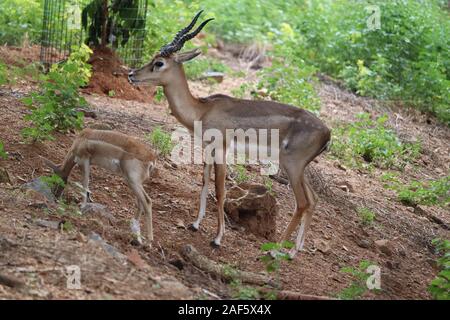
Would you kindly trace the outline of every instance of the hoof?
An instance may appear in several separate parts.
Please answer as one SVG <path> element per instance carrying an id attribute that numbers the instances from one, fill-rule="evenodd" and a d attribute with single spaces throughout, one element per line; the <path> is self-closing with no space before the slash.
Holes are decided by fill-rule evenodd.
<path id="1" fill-rule="evenodd" d="M 195 224 L 191 224 L 188 228 L 189 230 L 195 232 L 199 231 L 200 230 L 193 225 Z"/>
<path id="2" fill-rule="evenodd" d="M 137 240 L 138 239 L 134 239 L 132 240 L 131 241 L 131 245 L 138 247 L 140 247 L 142 244 L 143 243 Z"/>
<path id="3" fill-rule="evenodd" d="M 220 248 L 220 244 L 217 244 L 214 240 L 210 242 L 210 246 L 213 248 L 217 249 Z"/>
<path id="4" fill-rule="evenodd" d="M 295 257 L 297 253 L 297 250 L 293 249 L 291 251 L 290 249 L 288 256 L 290 261 L 294 260 Z"/>

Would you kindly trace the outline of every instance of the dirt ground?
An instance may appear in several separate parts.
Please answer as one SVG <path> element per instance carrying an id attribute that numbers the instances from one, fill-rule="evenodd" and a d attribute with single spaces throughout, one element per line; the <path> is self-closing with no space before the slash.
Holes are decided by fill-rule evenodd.
<path id="1" fill-rule="evenodd" d="M 30 88 L 17 86 L 0 88 L 1 127 L 0 136 L 9 155 L 8 160 L 0 160 L 0 166 L 9 173 L 11 183 L 0 184 L 0 274 L 17 279 L 23 286 L 0 286 L 0 298 L 53 299 L 178 299 L 191 298 L 210 299 L 231 297 L 232 289 L 225 283 L 190 264 L 181 257 L 180 250 L 190 243 L 208 258 L 246 271 L 263 272 L 260 247 L 266 240 L 242 231 L 239 227 L 228 224 L 221 249 L 212 248 L 209 244 L 216 231 L 216 209 L 213 196 L 208 197 L 207 214 L 198 233 L 183 228 L 196 219 L 203 171 L 200 165 L 173 166 L 167 159 L 159 158 L 156 174 L 144 185 L 152 200 L 155 242 L 151 249 L 133 246 L 128 224 L 136 209 L 132 195 L 120 177 L 113 177 L 103 169 L 92 169 L 90 188 L 95 202 L 106 205 L 114 218 L 110 219 L 94 215 L 62 214 L 58 214 L 50 204 L 35 194 L 23 190 L 20 186 L 36 177 L 49 174 L 38 156 L 43 156 L 60 163 L 76 134 L 57 134 L 54 141 L 30 145 L 22 142 L 20 130 L 29 125 L 21 119 L 28 111 L 20 101 Z M 282 289 L 308 294 L 333 296 L 351 284 L 352 277 L 340 271 L 342 267 L 358 265 L 361 260 L 370 260 L 381 268 L 381 293 L 367 292 L 363 299 L 430 299 L 427 287 L 437 272 L 431 240 L 438 237 L 449 238 L 450 215 L 447 208 L 420 206 L 421 210 L 406 206 L 397 201 L 394 192 L 384 189 L 379 177 L 384 172 L 378 169 L 371 173 L 346 168 L 328 154 L 322 154 L 311 166 L 309 173 L 320 198 L 303 251 L 290 262 L 283 263 L 280 272 Z M 449 172 L 450 130 L 416 112 L 386 109 L 375 100 L 358 97 L 329 81 L 322 81 L 316 85 L 322 102 L 320 116 L 331 128 L 338 121 L 352 122 L 358 112 L 367 111 L 374 115 L 388 113 L 390 122 L 403 139 L 421 139 L 424 150 L 419 160 L 400 174 L 403 180 L 440 178 Z M 100 125 L 142 138 L 157 125 L 171 131 L 180 125 L 168 112 L 167 103 L 129 101 L 90 93 L 86 97 L 98 117 L 86 119 L 85 126 Z M 228 94 L 242 83 L 256 81 L 255 71 L 248 70 L 247 76 L 242 78 L 226 77 L 223 83 L 212 85 L 207 82 L 192 82 L 191 88 L 195 95 L 204 96 L 214 92 Z M 289 186 L 273 181 L 273 188 L 280 206 L 277 228 L 278 238 L 289 222 L 294 208 L 294 198 Z M 81 290 L 67 290 L 65 267 L 77 264 L 81 270 Z M 375 224 L 362 227 L 356 208 L 368 207 L 376 213 Z M 124 256 L 114 257 L 90 237 L 94 231 Z M 40 226 L 36 219 L 56 222 L 71 228 L 57 229 Z M 374 243 L 378 240 L 389 240 L 390 250 L 380 250 Z M 224 54 L 223 61 L 235 69 L 243 66 Z M 70 180 L 80 181 L 79 169 L 75 169 Z M 255 181 L 262 181 L 253 167 L 249 169 Z M 74 190 L 69 193 L 72 200 L 81 200 Z M 430 216 L 439 218 L 444 224 L 436 224 Z M 319 244 L 326 244 L 327 250 L 318 250 Z M 234 182 L 227 180 L 228 188 Z"/>

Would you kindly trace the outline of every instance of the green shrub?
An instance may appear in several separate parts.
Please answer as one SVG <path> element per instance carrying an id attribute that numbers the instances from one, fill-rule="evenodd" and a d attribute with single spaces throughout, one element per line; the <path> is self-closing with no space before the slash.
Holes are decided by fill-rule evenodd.
<path id="1" fill-rule="evenodd" d="M 215 72 L 230 73 L 230 68 L 225 65 L 217 59 L 207 58 L 198 58 L 190 62 L 185 65 L 185 69 L 187 77 L 194 80 L 199 78 L 207 72 Z"/>
<path id="2" fill-rule="evenodd" d="M 413 181 L 407 184 L 399 182 L 394 175 L 385 175 L 381 178 L 386 182 L 385 187 L 395 191 L 399 200 L 405 204 L 414 206 L 419 205 L 439 205 L 444 207 L 450 204 L 450 175 L 436 180 L 422 181 Z"/>
<path id="3" fill-rule="evenodd" d="M 385 124 L 388 119 L 386 115 L 372 120 L 369 113 L 361 113 L 356 117 L 360 120 L 337 128 L 333 129 L 333 141 L 331 149 L 332 154 L 344 160 L 344 162 L 351 166 L 361 166 L 365 161 L 367 167 L 374 165 L 381 168 L 394 168 L 401 169 L 409 162 L 413 161 L 420 154 L 420 143 L 413 143 L 401 142 L 395 133 Z"/>
<path id="4" fill-rule="evenodd" d="M 150 134 L 146 135 L 146 139 L 150 142 L 152 146 L 156 148 L 159 152 L 161 156 L 165 157 L 170 155 L 172 150 L 174 147 L 170 134 L 166 132 L 160 127 L 157 127 L 153 129 L 153 130 Z"/>
<path id="5" fill-rule="evenodd" d="M 436 252 L 442 256 L 437 260 L 438 267 L 440 268 L 440 271 L 435 279 L 433 280 L 428 288 L 428 290 L 436 300 L 450 300 L 450 241 L 448 240 L 436 239 L 431 242 L 436 248 Z"/>
<path id="6" fill-rule="evenodd" d="M 7 155 L 8 156 L 5 150 L 4 149 L 4 145 L 2 141 L 0 141 L 0 159 L 7 159 Z"/>
<path id="7" fill-rule="evenodd" d="M 304 36 L 304 45 L 301 44 L 305 59 L 318 67 L 321 71 L 343 79 L 348 87 L 361 94 L 384 99 L 402 100 L 407 104 L 434 113 L 444 122 L 450 123 L 450 101 L 449 86 L 450 65 L 449 46 L 450 22 L 447 12 L 440 7 L 438 1 L 402 0 L 381 0 L 374 3 L 380 7 L 381 21 L 381 30 L 368 30 L 367 21 L 370 14 L 366 11 L 366 7 L 374 2 L 369 0 L 355 1 L 338 0 L 328 1 L 307 1 L 302 7 L 301 14 L 294 28 Z"/>
<path id="8" fill-rule="evenodd" d="M 65 132 L 72 129 L 81 129 L 83 122 L 83 114 L 76 109 L 87 106 L 86 100 L 79 94 L 78 89 L 88 84 L 91 73 L 91 67 L 87 62 L 92 51 L 87 46 L 83 45 L 82 47 L 74 51 L 66 62 L 53 65 L 49 73 L 42 78 L 40 91 L 32 93 L 31 96 L 23 99 L 24 104 L 32 110 L 31 114 L 25 116 L 25 120 L 31 121 L 33 125 L 22 130 L 22 134 L 25 138 L 34 141 L 44 140 L 53 138 L 51 134 L 56 131 Z"/>
<path id="9" fill-rule="evenodd" d="M 357 211 L 361 219 L 363 225 L 371 225 L 375 219 L 376 216 L 374 212 L 370 209 L 365 207 L 362 207 L 357 209 Z"/>
<path id="10" fill-rule="evenodd" d="M 6 65 L 4 65 L 0 60 L 0 85 L 3 85 L 7 83 L 8 81 L 8 77 Z"/>
<path id="11" fill-rule="evenodd" d="M 244 165 L 239 165 L 241 164 L 234 166 L 234 170 L 236 174 L 235 180 L 238 184 L 248 182 L 251 178 L 248 173 Z"/>
<path id="12" fill-rule="evenodd" d="M 43 11 L 42 5 L 43 1 L 39 0 L 2 0 L 0 3 L 0 45 L 6 44 L 11 45 L 20 45 L 24 39 L 25 34 L 26 34 L 31 43 L 39 41 L 41 35 Z"/>
<path id="13" fill-rule="evenodd" d="M 190 22 L 195 12 L 201 10 L 198 1 L 175 1 L 153 0 L 149 2 L 149 13 L 147 16 L 146 27 L 148 31 L 144 43 L 145 47 L 146 59 L 150 59 L 162 46 L 172 41 L 176 33 Z M 193 47 L 192 41 L 186 43 L 185 50 Z M 208 7 L 208 16 L 210 16 L 210 11 Z"/>
<path id="14" fill-rule="evenodd" d="M 257 90 L 265 89 L 269 97 L 273 100 L 307 109 L 311 111 L 318 111 L 321 107 L 313 85 L 315 78 L 314 74 L 315 68 L 307 65 L 296 50 L 295 41 L 286 40 L 276 45 L 273 53 L 272 66 L 261 71 L 261 78 L 257 86 Z M 286 23 L 286 38 L 290 38 L 289 27 Z"/>
<path id="15" fill-rule="evenodd" d="M 367 281 L 370 276 L 370 273 L 365 272 L 369 266 L 374 264 L 373 262 L 365 260 L 361 260 L 358 267 L 343 267 L 340 271 L 344 273 L 350 274 L 354 279 L 350 285 L 339 293 L 337 295 L 338 298 L 344 300 L 353 300 L 361 298 L 365 294 L 368 289 L 367 285 Z"/>

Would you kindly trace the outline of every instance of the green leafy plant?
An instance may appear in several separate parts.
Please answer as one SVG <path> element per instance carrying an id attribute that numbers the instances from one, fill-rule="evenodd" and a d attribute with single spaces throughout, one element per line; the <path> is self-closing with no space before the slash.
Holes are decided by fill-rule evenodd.
<path id="1" fill-rule="evenodd" d="M 174 145 L 171 139 L 171 135 L 163 130 L 161 127 L 157 127 L 153 129 L 153 130 L 150 134 L 146 135 L 146 138 L 152 145 L 154 147 L 159 151 L 160 155 L 164 157 L 169 156 L 174 146 Z"/>
<path id="2" fill-rule="evenodd" d="M 139 0 L 129 0 L 125 1 L 115 0 L 111 1 L 107 0 L 91 0 L 83 9 L 81 15 L 81 22 L 83 29 L 87 32 L 86 44 L 104 47 L 110 43 L 115 48 L 126 45 L 133 32 L 144 29 L 144 19 L 139 10 Z"/>
<path id="3" fill-rule="evenodd" d="M 83 113 L 77 111 L 77 108 L 88 106 L 86 100 L 79 94 L 78 89 L 86 85 L 91 75 L 91 67 L 87 62 L 92 51 L 87 46 L 83 45 L 78 49 L 74 50 L 67 61 L 61 64 L 57 64 L 53 65 L 48 74 L 44 76 L 41 85 L 40 91 L 32 93 L 31 96 L 23 99 L 23 103 L 31 109 L 31 114 L 25 115 L 25 120 L 31 121 L 33 125 L 22 130 L 22 134 L 24 138 L 34 141 L 52 139 L 52 133 L 56 131 L 62 132 L 66 132 L 72 129 L 81 129 L 83 122 Z"/>
<path id="4" fill-rule="evenodd" d="M 263 179 L 264 185 L 267 189 L 269 192 L 269 193 L 273 194 L 273 183 L 272 179 L 266 176 L 264 176 Z"/>
<path id="5" fill-rule="evenodd" d="M 154 97 L 155 101 L 159 103 L 160 102 L 165 98 L 164 93 L 162 87 L 157 87 L 156 90 L 155 95 Z"/>
<path id="6" fill-rule="evenodd" d="M 354 279 L 350 285 L 339 293 L 337 295 L 338 298 L 344 300 L 353 300 L 361 298 L 366 292 L 368 290 L 366 282 L 370 275 L 366 271 L 369 266 L 375 263 L 365 260 L 361 260 L 358 267 L 345 267 L 341 268 L 340 272 L 346 273 L 352 275 Z"/>
<path id="7" fill-rule="evenodd" d="M 24 39 L 28 38 L 29 42 L 34 43 L 39 41 L 41 35 L 43 11 L 42 0 L 2 0 L 0 3 L 0 45 L 6 44 L 14 46 L 21 45 Z"/>
<path id="8" fill-rule="evenodd" d="M 434 280 L 433 280 L 428 288 L 428 290 L 432 295 L 434 299 L 439 300 L 450 300 L 450 241 L 441 239 L 434 239 L 432 242 L 436 249 L 436 253 L 441 254 L 441 257 L 437 261 L 438 266 L 440 270 L 438 274 Z"/>
<path id="9" fill-rule="evenodd" d="M 376 215 L 371 209 L 365 207 L 361 207 L 357 209 L 358 215 L 360 216 L 362 224 L 367 226 L 372 224 L 374 222 Z"/>
<path id="10" fill-rule="evenodd" d="M 226 278 L 231 279 L 230 284 L 232 290 L 232 294 L 234 298 L 242 300 L 248 300 L 259 299 L 260 297 L 259 291 L 255 287 L 243 285 L 242 281 L 239 278 L 239 271 L 234 268 L 233 266 L 229 265 L 224 265 L 222 268 L 222 272 Z"/>
<path id="11" fill-rule="evenodd" d="M 8 77 L 6 65 L 4 64 L 0 61 L 0 85 L 3 85 L 7 83 L 8 81 Z"/>
<path id="12" fill-rule="evenodd" d="M 294 244 L 289 241 L 284 241 L 280 243 L 275 243 L 271 242 L 265 243 L 261 246 L 260 251 L 264 254 L 259 258 L 265 266 L 267 272 L 275 275 L 275 285 L 277 288 L 281 286 L 281 276 L 280 272 L 282 261 L 291 261 L 290 254 L 284 251 L 294 248 Z M 267 298 L 272 298 L 276 297 L 276 292 L 272 291 L 268 291 Z"/>
<path id="13" fill-rule="evenodd" d="M 41 181 L 43 183 L 48 186 L 49 189 L 55 194 L 60 193 L 57 191 L 62 190 L 65 188 L 65 183 L 61 177 L 56 174 L 52 174 L 51 176 L 43 176 L 39 178 Z"/>
<path id="14" fill-rule="evenodd" d="M 422 181 L 413 181 L 406 184 L 399 181 L 398 180 L 395 175 L 387 174 L 382 177 L 382 180 L 386 182 L 384 186 L 389 189 L 394 190 L 397 194 L 398 200 L 406 204 L 414 206 L 419 205 L 439 205 L 445 207 L 450 203 L 450 175 L 436 180 Z"/>
<path id="15" fill-rule="evenodd" d="M 193 60 L 185 65 L 185 69 L 187 77 L 194 80 L 199 78 L 203 76 L 207 72 L 216 72 L 227 73 L 231 72 L 230 68 L 225 65 L 217 59 L 207 58 L 198 58 Z"/>
<path id="16" fill-rule="evenodd" d="M 388 117 L 385 115 L 372 120 L 369 113 L 362 113 L 357 115 L 358 121 L 333 129 L 333 143 L 331 147 L 332 154 L 343 160 L 348 165 L 355 167 L 364 167 L 368 168 L 372 165 L 382 168 L 394 168 L 401 169 L 408 163 L 414 160 L 419 155 L 421 148 L 420 143 L 414 143 L 402 142 L 397 136 L 393 130 L 389 128 L 386 124 Z"/>
<path id="17" fill-rule="evenodd" d="M 4 149 L 4 145 L 2 141 L 0 141 L 0 159 L 7 159 L 7 155 L 8 156 L 5 150 Z"/>
<path id="18" fill-rule="evenodd" d="M 234 167 L 235 174 L 236 174 L 235 180 L 238 184 L 248 182 L 251 178 L 248 173 L 244 165 L 239 164 Z"/>
<path id="19" fill-rule="evenodd" d="M 58 202 L 58 206 L 56 209 L 56 213 L 61 216 L 81 216 L 82 214 L 77 204 L 75 203 L 67 203 L 66 201 L 62 200 Z M 73 229 L 73 225 L 71 222 L 67 221 L 63 224 L 63 228 L 65 231 L 69 231 Z"/>
<path id="20" fill-rule="evenodd" d="M 234 43 L 270 43 L 274 48 L 272 70 L 264 71 L 261 87 L 267 87 L 272 99 L 316 110 L 317 106 L 314 92 L 310 87 L 312 77 L 307 69 L 315 68 L 323 73 L 342 79 L 347 87 L 360 94 L 390 101 L 402 101 L 403 105 L 415 107 L 432 113 L 445 123 L 450 123 L 450 96 L 448 92 L 450 75 L 449 39 L 450 29 L 450 20 L 442 1 L 399 0 L 359 1 L 337 0 L 289 0 L 276 2 L 268 0 L 233 0 L 222 2 L 212 0 L 196 1 L 172 1 L 153 0 L 147 23 L 150 31 L 146 38 L 147 51 L 151 56 L 165 43 L 170 42 L 179 25 L 185 25 L 195 11 L 201 7 L 208 8 L 208 17 L 216 17 L 215 21 L 209 25 L 206 31 L 215 33 L 216 37 Z M 379 6 L 381 14 L 381 29 L 368 28 L 367 22 L 372 13 L 365 9 L 374 4 Z M 174 23 L 166 23 L 167 17 L 176 16 Z"/>
<path id="21" fill-rule="evenodd" d="M 318 97 L 313 86 L 315 78 L 314 74 L 315 68 L 307 65 L 298 52 L 296 52 L 296 48 L 293 41 L 286 41 L 281 44 L 276 46 L 273 55 L 272 66 L 261 71 L 261 78 L 257 86 L 257 90 L 266 90 L 268 96 L 273 100 L 307 109 L 316 112 L 320 109 L 320 105 Z"/>

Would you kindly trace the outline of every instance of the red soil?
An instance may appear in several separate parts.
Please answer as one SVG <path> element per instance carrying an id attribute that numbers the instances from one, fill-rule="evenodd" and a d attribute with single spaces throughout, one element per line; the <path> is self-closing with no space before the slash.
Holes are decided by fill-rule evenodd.
<path id="1" fill-rule="evenodd" d="M 89 61 L 92 64 L 93 72 L 89 85 L 84 89 L 82 91 L 89 94 L 91 93 L 129 100 L 135 100 L 141 102 L 151 102 L 155 91 L 153 87 L 138 87 L 130 84 L 127 77 L 129 69 L 123 65 L 119 59 L 111 49 L 107 48 L 95 48 L 93 54 Z"/>

